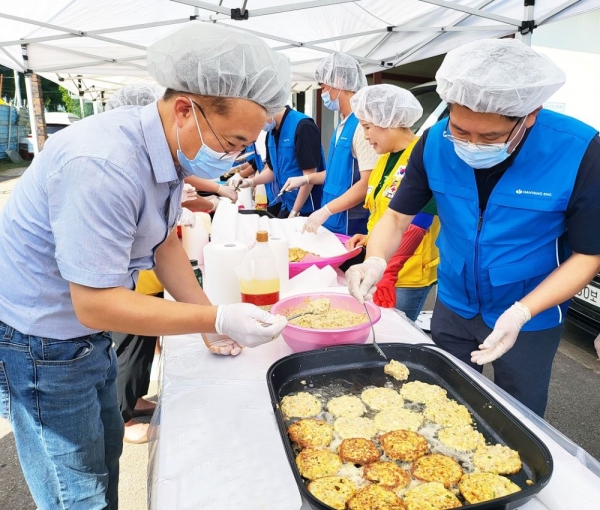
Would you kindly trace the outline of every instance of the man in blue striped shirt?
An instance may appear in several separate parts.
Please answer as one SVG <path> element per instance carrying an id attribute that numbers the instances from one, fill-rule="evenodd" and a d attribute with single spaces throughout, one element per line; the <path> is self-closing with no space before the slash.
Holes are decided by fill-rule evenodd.
<path id="1" fill-rule="evenodd" d="M 199 285 L 174 230 L 180 210 L 182 179 L 187 175 L 218 176 L 248 144 L 254 143 L 267 118 L 283 107 L 290 91 L 289 64 L 257 38 L 215 25 L 192 23 L 148 48 L 149 73 L 168 90 L 162 100 L 144 107 L 125 107 L 83 120 L 53 136 L 18 183 L 0 219 L 0 415 L 11 420 L 22 468 L 38 509 L 70 508 L 90 510 L 117 507 L 118 459 L 122 449 L 123 423 L 117 401 L 115 381 L 118 366 L 108 331 L 124 331 L 146 336 L 210 332 L 208 343 L 216 352 L 232 354 L 277 338 L 286 320 L 248 304 L 212 306 Z M 152 268 L 177 303 L 132 292 L 139 270 Z"/>

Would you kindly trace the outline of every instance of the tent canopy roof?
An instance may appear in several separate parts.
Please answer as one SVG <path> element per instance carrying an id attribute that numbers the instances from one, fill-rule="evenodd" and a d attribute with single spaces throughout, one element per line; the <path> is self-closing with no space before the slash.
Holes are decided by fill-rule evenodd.
<path id="1" fill-rule="evenodd" d="M 330 52 L 339 51 L 354 55 L 368 74 L 447 52 L 451 49 L 475 39 L 503 36 L 517 32 L 523 27 L 555 21 L 600 7 L 600 0 L 547 0 L 536 2 L 534 6 L 524 7 L 524 0 L 259 0 L 105 0 L 101 2 L 94 0 L 21 0 L 0 6 L 0 64 L 22 71 L 31 71 L 63 84 L 69 90 L 82 93 L 90 99 L 97 99 L 103 92 L 106 96 L 127 83 L 149 78 L 145 65 L 146 47 L 184 23 L 222 23 L 261 36 L 275 49 L 290 57 L 296 89 L 306 89 L 312 81 L 317 62 Z"/>

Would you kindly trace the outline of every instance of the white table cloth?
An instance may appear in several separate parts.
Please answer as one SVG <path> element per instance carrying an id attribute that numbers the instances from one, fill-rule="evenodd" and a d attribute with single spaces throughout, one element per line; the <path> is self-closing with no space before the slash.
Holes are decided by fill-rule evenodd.
<path id="1" fill-rule="evenodd" d="M 158 412 L 154 419 L 151 434 L 149 476 L 149 505 L 151 509 L 190 510 L 310 510 L 308 503 L 301 498 L 280 438 L 266 382 L 266 373 L 271 364 L 292 352 L 281 338 L 269 344 L 253 349 L 246 349 L 238 357 L 222 357 L 209 354 L 199 334 L 164 338 L 163 346 L 164 362 Z M 529 510 L 588 510 L 600 508 L 600 464 L 583 450 L 478 373 L 463 364 L 465 371 L 526 424 L 550 448 L 554 461 L 554 471 L 550 483 L 539 495 L 521 508 Z M 381 321 L 375 326 L 378 342 L 431 343 L 430 339 L 412 323 L 393 311 L 384 308 Z"/>

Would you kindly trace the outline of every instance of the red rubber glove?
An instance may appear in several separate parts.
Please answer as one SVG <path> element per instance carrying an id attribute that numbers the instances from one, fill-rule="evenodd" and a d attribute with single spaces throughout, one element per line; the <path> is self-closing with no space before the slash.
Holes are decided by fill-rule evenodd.
<path id="1" fill-rule="evenodd" d="M 386 308 L 394 308 L 396 304 L 396 285 L 398 278 L 398 274 L 408 259 L 413 256 L 415 251 L 420 244 L 427 230 L 411 224 L 407 229 L 402 237 L 401 243 L 397 251 L 389 261 L 383 277 L 377 285 L 377 289 L 372 299 L 378 306 Z"/>

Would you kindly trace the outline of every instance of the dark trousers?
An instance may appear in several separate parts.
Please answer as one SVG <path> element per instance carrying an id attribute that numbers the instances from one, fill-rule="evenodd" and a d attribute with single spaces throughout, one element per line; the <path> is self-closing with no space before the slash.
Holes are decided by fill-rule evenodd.
<path id="1" fill-rule="evenodd" d="M 494 370 L 494 382 L 542 418 L 547 405 L 549 384 L 553 360 L 558 347 L 563 329 L 562 324 L 553 328 L 537 331 L 520 333 L 514 346 L 500 358 L 492 362 Z M 481 373 L 484 367 L 470 363 L 470 353 L 477 350 L 479 346 L 493 330 L 485 324 L 480 314 L 471 319 L 464 319 L 449 309 L 438 300 L 435 306 L 431 327 L 432 338 L 435 343 Z"/>
<path id="2" fill-rule="evenodd" d="M 154 357 L 156 337 L 139 336 L 137 335 L 113 332 L 112 337 L 117 355 L 118 363 L 117 393 L 120 410 L 125 423 L 134 418 L 134 410 L 137 400 L 147 394 L 150 380 L 151 366 Z"/>

